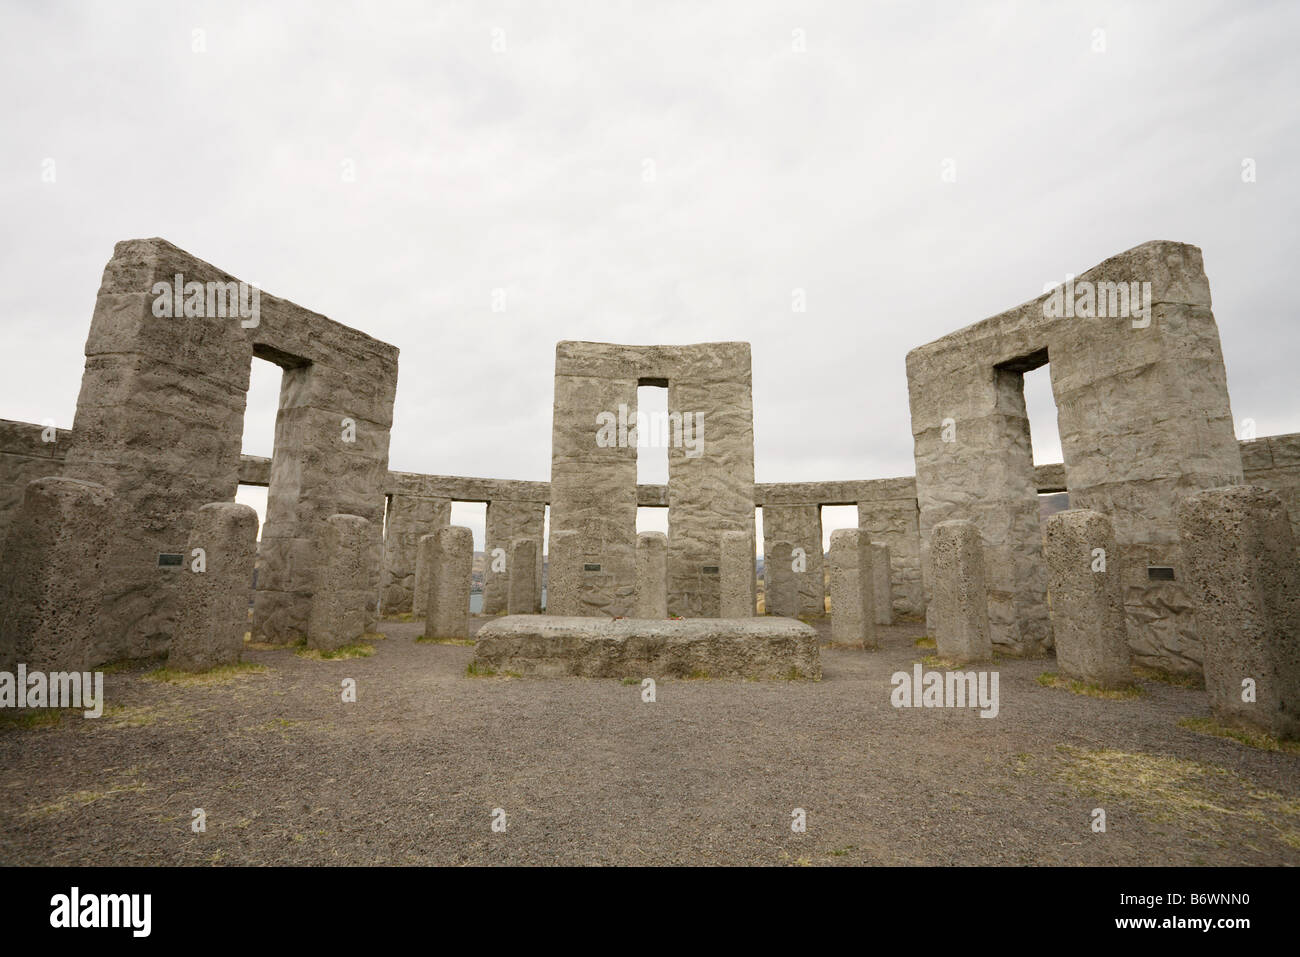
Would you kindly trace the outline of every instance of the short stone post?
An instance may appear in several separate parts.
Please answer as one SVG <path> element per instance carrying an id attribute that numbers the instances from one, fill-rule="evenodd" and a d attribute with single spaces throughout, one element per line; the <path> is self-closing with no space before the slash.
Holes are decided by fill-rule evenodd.
<path id="1" fill-rule="evenodd" d="M 561 616 L 580 616 L 584 615 L 582 600 L 582 563 L 581 540 L 579 533 L 575 530 L 559 531 L 551 530 L 549 552 L 547 559 L 546 614 Z"/>
<path id="2" fill-rule="evenodd" d="M 1286 508 L 1275 491 L 1241 484 L 1192 493 L 1180 503 L 1178 519 L 1189 590 L 1196 609 L 1197 631 L 1202 640 L 1205 683 L 1212 711 L 1221 722 L 1258 728 L 1279 737 L 1300 738 L 1300 575 L 1295 542 Z"/>
<path id="3" fill-rule="evenodd" d="M 839 529 L 832 532 L 829 549 L 832 644 L 856 647 L 873 647 L 875 642 L 872 612 L 870 606 L 870 566 L 871 558 L 867 533 L 859 529 Z"/>
<path id="4" fill-rule="evenodd" d="M 420 536 L 417 547 L 415 569 L 415 576 L 412 600 L 412 615 L 414 619 L 421 620 L 426 616 L 427 595 L 430 575 L 433 571 L 436 552 L 436 532 Z"/>
<path id="5" fill-rule="evenodd" d="M 368 570 L 373 553 L 369 522 L 360 516 L 335 513 L 326 519 L 318 544 L 319 558 L 307 629 L 307 647 L 321 651 L 332 651 L 356 642 L 365 634 L 368 620 L 368 603 L 371 599 Z"/>
<path id="6" fill-rule="evenodd" d="M 636 550 L 636 597 L 633 618 L 667 619 L 667 561 L 668 539 L 664 533 L 655 531 L 638 532 Z"/>
<path id="7" fill-rule="evenodd" d="M 1054 514 L 1046 521 L 1044 533 L 1044 556 L 1048 572 L 1050 608 L 1058 668 L 1062 675 L 1110 689 L 1133 684 L 1123 598 L 1121 567 L 1109 517 L 1089 509 L 1073 509 Z"/>
<path id="8" fill-rule="evenodd" d="M 764 570 L 765 610 L 767 614 L 788 617 L 795 617 L 797 613 L 798 594 L 796 577 L 793 568 L 793 544 L 788 541 L 776 541 L 771 544 Z"/>
<path id="9" fill-rule="evenodd" d="M 869 546 L 871 553 L 871 570 L 873 582 L 872 595 L 873 623 L 877 625 L 891 625 L 893 621 L 891 567 L 890 551 L 888 545 L 872 542 Z"/>
<path id="10" fill-rule="evenodd" d="M 753 618 L 756 612 L 754 596 L 755 570 L 755 558 L 751 537 L 744 531 L 724 531 L 721 536 L 719 618 Z"/>
<path id="11" fill-rule="evenodd" d="M 438 530 L 433 565 L 426 597 L 426 620 L 424 636 L 431 639 L 467 639 L 469 635 L 469 611 L 473 558 L 473 534 L 469 528 L 461 526 L 444 526 Z"/>
<path id="12" fill-rule="evenodd" d="M 978 528 L 968 520 L 951 520 L 936 524 L 931 531 L 930 550 L 932 604 L 934 609 L 935 638 L 938 657 L 960 663 L 990 659 L 992 655 L 985 580 L 983 541 Z"/>
<path id="13" fill-rule="evenodd" d="M 507 614 L 534 614 L 538 603 L 536 570 L 538 560 L 536 540 L 528 537 L 518 537 L 512 540 L 508 571 L 507 602 L 506 608 Z"/>
<path id="14" fill-rule="evenodd" d="M 232 502 L 218 502 L 205 505 L 197 510 L 188 542 L 186 571 L 181 572 L 177 623 L 168 649 L 167 668 L 195 672 L 237 663 L 244 646 L 244 635 L 251 629 L 250 614 L 257 541 L 258 518 L 250 506 Z"/>

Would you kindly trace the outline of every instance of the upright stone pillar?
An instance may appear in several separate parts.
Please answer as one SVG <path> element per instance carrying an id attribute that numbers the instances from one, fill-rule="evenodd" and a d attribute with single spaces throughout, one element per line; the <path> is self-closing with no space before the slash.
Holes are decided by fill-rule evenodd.
<path id="1" fill-rule="evenodd" d="M 28 670 L 86 670 L 111 659 L 115 647 L 101 607 L 103 567 L 108 552 L 114 495 L 110 490 L 96 483 L 51 476 L 28 482 L 21 507 L 11 521 L 0 567 L 0 668 L 12 672 L 17 663 L 26 663 Z M 184 570 L 159 568 L 157 575 L 181 574 Z"/>
<path id="2" fill-rule="evenodd" d="M 510 564 L 508 576 L 507 615 L 532 614 L 536 611 L 538 602 L 536 570 L 538 562 L 537 543 L 532 537 L 517 537 L 511 543 Z"/>
<path id="3" fill-rule="evenodd" d="M 647 531 L 638 533 L 636 559 L 636 601 L 633 617 L 648 619 L 667 619 L 667 568 L 668 538 L 663 532 Z"/>
<path id="4" fill-rule="evenodd" d="M 891 578 L 891 560 L 889 546 L 871 541 L 869 545 L 871 557 L 873 623 L 877 625 L 891 625 L 893 621 L 893 608 Z"/>
<path id="5" fill-rule="evenodd" d="M 770 551 L 764 566 L 764 580 L 765 610 L 767 614 L 788 617 L 797 617 L 798 603 L 797 583 L 793 567 L 793 544 L 788 541 L 776 541 L 771 544 Z"/>
<path id="6" fill-rule="evenodd" d="M 582 599 L 582 541 L 579 531 L 551 531 L 549 553 L 547 557 L 546 614 L 561 616 L 581 616 L 585 614 Z"/>
<path id="7" fill-rule="evenodd" d="M 319 651 L 332 651 L 358 641 L 365 634 L 369 617 L 368 605 L 371 600 L 369 571 L 374 554 L 369 522 L 360 516 L 334 513 L 325 521 L 319 542 L 318 585 L 313 595 L 308 622 L 307 645 Z"/>
<path id="8" fill-rule="evenodd" d="M 469 637 L 469 610 L 473 557 L 473 537 L 471 529 L 461 526 L 448 526 L 438 530 L 434 560 L 434 572 L 429 577 L 429 589 L 426 595 L 426 624 L 424 634 L 426 638 L 442 638 L 465 639 Z"/>
<path id="9" fill-rule="evenodd" d="M 1133 684 L 1123 599 L 1122 566 L 1109 517 L 1093 510 L 1075 509 L 1057 513 L 1047 520 L 1044 535 L 1044 554 L 1047 566 L 1051 616 L 1058 667 L 1061 674 L 1110 689 Z"/>
<path id="10" fill-rule="evenodd" d="M 978 528 L 968 520 L 951 520 L 937 523 L 932 530 L 930 543 L 931 585 L 937 652 L 940 657 L 960 663 L 990 659 L 992 654 L 982 539 Z"/>
<path id="11" fill-rule="evenodd" d="M 250 614 L 257 541 L 258 518 L 253 508 L 233 502 L 217 502 L 198 508 L 189 538 L 186 558 L 188 566 L 181 576 L 178 620 L 168 652 L 167 668 L 195 672 L 237 663 L 244 646 L 244 635 L 251 630 Z"/>
<path id="12" fill-rule="evenodd" d="M 1199 635 L 1203 643 L 1205 684 L 1213 713 L 1223 723 L 1253 726 L 1280 737 L 1300 738 L 1300 575 L 1294 537 L 1285 507 L 1276 492 L 1255 486 L 1238 485 L 1207 490 L 1184 498 L 1179 507 L 1180 534 Z"/>
<path id="13" fill-rule="evenodd" d="M 435 566 L 437 544 L 437 532 L 420 536 L 416 554 L 415 570 L 412 603 L 412 614 L 415 619 L 421 620 L 426 616 L 429 579 Z"/>
<path id="14" fill-rule="evenodd" d="M 840 529 L 832 532 L 830 544 L 830 578 L 832 643 L 857 647 L 875 647 L 875 639 L 870 597 L 871 581 L 871 557 L 866 534 L 859 529 Z"/>
<path id="15" fill-rule="evenodd" d="M 739 531 L 728 531 L 721 534 L 720 595 L 719 618 L 745 618 L 754 617 L 756 609 L 753 594 L 755 571 L 755 558 L 752 545 L 752 539 L 747 533 Z"/>

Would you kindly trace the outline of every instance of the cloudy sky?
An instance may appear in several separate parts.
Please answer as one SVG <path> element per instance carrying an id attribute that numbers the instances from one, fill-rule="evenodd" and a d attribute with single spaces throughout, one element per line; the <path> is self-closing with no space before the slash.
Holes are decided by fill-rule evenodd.
<path id="1" fill-rule="evenodd" d="M 913 472 L 904 363 L 906 350 L 1022 302 L 1111 255 L 1153 238 L 1192 242 L 1204 251 L 1237 419 L 1253 418 L 1259 435 L 1300 430 L 1299 333 L 1288 290 L 1300 258 L 1300 192 L 1296 178 L 1299 6 L 1281 3 L 642 3 L 6 4 L 0 8 L 3 228 L 0 262 L 0 417 L 71 426 L 94 296 L 116 240 L 158 235 L 244 279 L 400 347 L 402 360 L 389 464 L 407 471 L 548 479 L 554 343 L 567 338 L 633 343 L 752 342 L 758 481 L 889 477 Z M 244 450 L 269 455 L 279 373 L 255 367 Z M 1043 373 L 1027 384 L 1039 461 L 1059 460 L 1050 388 Z"/>

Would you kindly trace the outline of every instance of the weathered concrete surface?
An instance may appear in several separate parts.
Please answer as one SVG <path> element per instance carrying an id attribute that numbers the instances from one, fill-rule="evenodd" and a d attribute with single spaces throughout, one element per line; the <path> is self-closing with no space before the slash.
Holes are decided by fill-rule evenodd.
<path id="1" fill-rule="evenodd" d="M 988 609 L 989 596 L 985 574 L 985 548 L 978 528 L 974 523 L 963 520 L 949 520 L 938 524 L 932 529 L 930 545 L 931 603 L 934 613 L 934 635 L 938 657 L 960 663 L 990 659 L 992 655 Z"/>
<path id="2" fill-rule="evenodd" d="M 260 548 L 254 632 L 273 641 L 303 636 L 315 585 L 319 539 L 327 516 L 344 511 L 369 519 L 378 543 L 398 349 L 262 291 L 255 326 L 237 316 L 177 317 L 156 316 L 154 306 L 180 275 L 185 283 L 239 289 L 237 279 L 158 238 L 119 242 L 104 272 L 85 349 L 86 363 L 64 475 L 101 483 L 114 492 L 115 525 L 104 565 L 105 610 L 101 624 L 110 658 L 166 652 L 176 620 L 178 577 L 158 565 L 158 554 L 182 552 L 198 507 L 209 502 L 233 500 L 238 484 L 244 408 L 252 357 L 266 358 L 284 369 L 265 527 Z M 378 600 L 379 567 L 367 569 L 372 605 Z"/>
<path id="3" fill-rule="evenodd" d="M 514 572 L 509 557 L 515 540 L 522 537 L 530 538 L 536 543 L 538 555 L 542 552 L 544 535 L 545 503 L 524 501 L 493 500 L 486 505 L 485 542 L 486 562 L 483 574 L 483 613 L 490 615 L 506 611 Z M 541 561 L 534 563 L 533 572 L 537 606 L 526 613 L 539 611 L 542 582 Z M 500 564 L 496 558 L 506 558 L 504 571 L 498 571 Z"/>
<path id="4" fill-rule="evenodd" d="M 793 572 L 798 604 L 789 616 L 807 618 L 825 616 L 825 590 L 822 528 L 819 504 L 800 505 L 772 505 L 763 507 L 764 559 L 765 575 L 772 562 L 772 549 L 775 542 L 784 541 L 800 551 L 802 570 Z M 770 593 L 770 587 L 765 578 L 765 594 Z"/>
<path id="5" fill-rule="evenodd" d="M 872 600 L 873 623 L 880 625 L 892 625 L 894 609 L 892 594 L 891 572 L 892 568 L 890 549 L 888 545 L 870 541 L 869 547 L 871 552 Z"/>
<path id="6" fill-rule="evenodd" d="M 322 651 L 332 651 L 355 642 L 368 630 L 368 612 L 373 594 L 368 572 L 372 562 L 374 542 L 369 522 L 357 515 L 335 514 L 327 519 L 321 541 L 317 580 L 319 584 L 313 595 L 307 634 L 308 647 Z"/>
<path id="7" fill-rule="evenodd" d="M 870 544 L 865 532 L 858 529 L 839 529 L 832 532 L 829 549 L 831 634 L 833 644 L 857 647 L 875 647 L 873 618 L 869 600 L 870 578 Z"/>
<path id="8" fill-rule="evenodd" d="M 102 601 L 107 562 L 111 560 L 113 493 L 99 484 L 53 476 L 34 479 L 26 487 L 23 503 L 11 520 L 0 566 L 0 669 L 12 672 L 16 663 L 25 663 L 30 670 L 86 670 L 112 659 L 116 647 L 111 630 L 106 626 Z M 183 570 L 174 568 L 169 574 L 183 574 Z"/>
<path id="9" fill-rule="evenodd" d="M 516 537 L 511 543 L 508 575 L 507 614 L 537 614 L 540 604 L 540 585 L 539 581 L 540 563 L 538 555 L 539 543 L 534 537 Z"/>
<path id="10" fill-rule="evenodd" d="M 384 546 L 384 584 L 382 596 L 383 613 L 389 616 L 412 612 L 418 617 L 423 613 L 423 597 L 418 594 L 418 571 L 420 542 L 423 537 L 449 524 L 451 499 L 399 493 L 392 493 L 389 497 L 385 523 Z"/>
<path id="11" fill-rule="evenodd" d="M 258 519 L 255 511 L 248 506 L 232 502 L 208 503 L 198 509 L 185 556 L 186 569 L 176 573 L 181 579 L 179 614 L 174 634 L 168 650 L 167 665 L 170 669 L 195 672 L 238 662 L 250 624 L 249 620 L 256 555 Z"/>
<path id="12" fill-rule="evenodd" d="M 559 531 L 551 528 L 547 559 L 546 610 L 547 615 L 568 616 L 591 614 L 583 600 L 583 545 L 581 537 L 577 531 Z"/>
<path id="13" fill-rule="evenodd" d="M 437 549 L 437 532 L 433 532 L 420 536 L 417 548 L 411 612 L 416 619 L 423 619 L 427 612 L 427 599 L 429 588 L 429 577 L 435 568 Z M 397 613 L 387 609 L 392 615 Z"/>
<path id="14" fill-rule="evenodd" d="M 1241 481 L 1241 457 L 1234 435 L 1221 351 L 1199 248 L 1174 242 L 1149 242 L 1111 258 L 1071 281 L 1077 303 L 1084 290 L 1106 291 L 1104 318 L 1055 317 L 1045 305 L 1059 293 L 1045 295 L 912 351 L 907 359 L 923 551 L 934 525 L 949 518 L 974 520 L 986 540 L 988 607 L 993 643 L 1010 653 L 1030 653 L 1049 646 L 1049 626 L 1034 473 L 1022 385 L 1023 373 L 1049 361 L 1072 507 L 1090 508 L 1112 517 L 1125 578 L 1124 589 L 1130 644 L 1137 660 L 1176 670 L 1198 669 L 1200 656 L 1189 599 L 1180 581 L 1148 580 L 1147 565 L 1181 566 L 1174 506 L 1181 492 Z M 1150 311 L 1144 318 L 1109 308 L 1110 291 L 1130 282 L 1149 283 Z"/>
<path id="15" fill-rule="evenodd" d="M 539 677 L 574 676 L 622 678 L 626 677 L 801 678 L 820 679 L 821 673 L 817 634 L 810 625 L 790 619 L 753 618 L 676 620 L 642 619 L 594 620 L 590 617 L 557 617 L 549 616 L 511 616 L 487 623 L 477 632 L 474 660 L 481 667 Z"/>
<path id="16" fill-rule="evenodd" d="M 773 541 L 770 547 L 770 555 L 764 566 L 764 582 L 765 614 L 788 617 L 798 617 L 798 597 L 796 575 L 793 569 L 794 557 L 794 545 L 788 541 Z"/>
<path id="17" fill-rule="evenodd" d="M 1300 566 L 1286 508 L 1277 494 L 1261 487 L 1240 485 L 1202 491 L 1185 498 L 1179 508 L 1180 528 L 1200 637 L 1203 643 L 1205 684 L 1214 715 L 1225 723 L 1253 726 L 1283 737 L 1300 737 Z M 1243 683 L 1249 679 L 1255 685 L 1255 701 L 1245 701 Z"/>
<path id="18" fill-rule="evenodd" d="M 756 615 L 756 575 L 753 536 L 739 531 L 730 531 L 722 533 L 719 554 L 720 603 L 718 617 L 728 619 L 750 618 Z"/>
<path id="19" fill-rule="evenodd" d="M 426 596 L 426 616 L 425 637 L 468 639 L 469 607 L 473 557 L 473 537 L 471 529 L 461 526 L 447 526 L 437 531 L 435 558 Z"/>
<path id="20" fill-rule="evenodd" d="M 914 618 L 922 615 L 925 609 L 921 565 L 915 481 L 911 479 L 890 479 L 870 482 L 857 503 L 858 527 L 864 531 L 870 540 L 888 546 L 891 552 L 890 587 L 886 593 L 891 610 L 891 618 L 896 615 Z"/>
<path id="21" fill-rule="evenodd" d="M 1294 540 L 1300 544 L 1300 433 L 1264 437 L 1257 440 L 1240 442 L 1245 483 L 1270 489 L 1277 493 L 1288 509 Z"/>
<path id="22" fill-rule="evenodd" d="M 637 564 L 636 602 L 632 616 L 642 619 L 667 619 L 667 563 L 668 543 L 667 534 L 655 531 L 638 532 L 636 560 Z"/>
<path id="23" fill-rule="evenodd" d="M 1121 556 L 1115 544 L 1112 525 L 1107 517 L 1093 510 L 1073 509 L 1050 516 L 1044 526 L 1044 557 L 1047 565 L 1051 615 L 1058 668 L 1063 675 L 1110 689 L 1133 684 L 1123 598 Z"/>
<path id="24" fill-rule="evenodd" d="M 723 532 L 745 531 L 754 545 L 753 435 L 750 350 L 747 343 L 710 343 L 682 346 L 636 346 L 566 341 L 557 344 L 552 454 L 551 528 L 580 532 L 584 563 L 600 564 L 601 572 L 585 576 L 584 599 L 592 612 L 612 616 L 626 615 L 635 602 L 636 440 L 625 427 L 618 430 L 617 441 L 601 444 L 600 417 L 604 414 L 632 424 L 639 384 L 667 384 L 669 414 L 694 416 L 694 429 L 681 429 L 669 445 L 669 612 L 676 615 L 710 617 L 719 614 L 719 575 L 706 569 L 717 567 Z"/>
<path id="25" fill-rule="evenodd" d="M 0 419 L 0 544 L 4 543 L 9 523 L 23 502 L 27 483 L 38 478 L 61 475 L 71 435 L 71 430 Z"/>

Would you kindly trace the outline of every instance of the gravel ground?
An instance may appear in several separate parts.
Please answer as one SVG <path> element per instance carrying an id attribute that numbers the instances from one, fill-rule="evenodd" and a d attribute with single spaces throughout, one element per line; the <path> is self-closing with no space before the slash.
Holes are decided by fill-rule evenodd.
<path id="1" fill-rule="evenodd" d="M 654 703 L 642 703 L 640 686 L 612 680 L 468 677 L 469 646 L 415 643 L 421 624 L 387 621 L 372 658 L 314 661 L 286 649 L 251 649 L 244 657 L 267 670 L 191 688 L 147 679 L 145 664 L 105 675 L 108 710 L 98 721 L 66 713 L 56 724 L 32 727 L 8 715 L 0 732 L 0 858 L 2 864 L 1300 864 L 1300 753 L 1263 750 L 1181 728 L 1179 718 L 1208 715 L 1205 692 L 1148 680 L 1137 700 L 1101 700 L 1038 684 L 1050 660 L 999 660 L 1000 714 L 986 720 L 973 710 L 892 708 L 889 677 L 926 654 L 914 645 L 921 624 L 885 628 L 882 650 L 824 649 L 822 682 L 662 680 Z M 340 700 L 344 678 L 356 679 L 357 702 Z M 1105 834 L 1090 828 L 1094 807 L 1107 812 Z M 195 807 L 205 809 L 206 832 L 190 829 Z M 806 810 L 806 832 L 790 828 L 795 808 Z M 506 830 L 491 830 L 494 808 L 505 810 Z"/>

